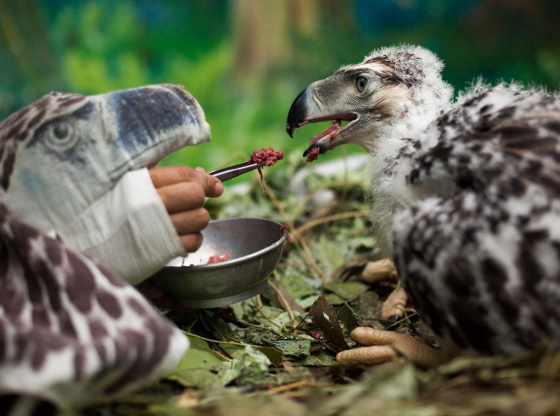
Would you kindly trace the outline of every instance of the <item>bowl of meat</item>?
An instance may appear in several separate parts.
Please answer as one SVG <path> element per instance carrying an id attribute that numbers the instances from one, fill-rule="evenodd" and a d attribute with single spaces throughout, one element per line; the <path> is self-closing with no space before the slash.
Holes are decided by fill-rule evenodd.
<path id="1" fill-rule="evenodd" d="M 202 233 L 204 238 L 202 246 L 195 252 L 185 257 L 176 257 L 154 276 L 157 283 L 164 292 L 186 307 L 199 308 L 211 308 L 225 306 L 253 297 L 263 291 L 268 286 L 268 278 L 276 267 L 282 254 L 284 242 L 289 238 L 286 227 L 275 221 L 256 218 L 233 218 L 211 221 Z"/>

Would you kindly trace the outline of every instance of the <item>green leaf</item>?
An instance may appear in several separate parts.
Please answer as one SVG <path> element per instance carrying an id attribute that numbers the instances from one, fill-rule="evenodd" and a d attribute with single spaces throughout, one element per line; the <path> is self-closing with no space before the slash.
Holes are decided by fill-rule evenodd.
<path id="1" fill-rule="evenodd" d="M 174 380 L 185 386 L 204 388 L 203 389 L 222 385 L 221 378 L 218 374 L 223 367 L 223 361 L 214 354 L 205 341 L 195 337 L 190 337 L 191 346 L 174 370 L 166 377 L 170 380 Z"/>
<path id="2" fill-rule="evenodd" d="M 191 410 L 177 407 L 173 404 L 153 404 L 148 407 L 149 414 L 156 414 L 159 416 L 189 416 L 194 414 L 194 410 Z"/>
<path id="3" fill-rule="evenodd" d="M 333 293 L 329 293 L 329 294 L 324 295 L 324 297 L 330 305 L 340 305 L 345 303 L 346 301 L 345 299 Z"/>
<path id="4" fill-rule="evenodd" d="M 298 302 L 301 307 L 305 309 L 307 309 L 312 306 L 313 303 L 317 300 L 320 295 L 316 294 L 312 295 L 302 299 Z M 334 303 L 332 302 L 328 302 L 332 304 Z"/>
<path id="5" fill-rule="evenodd" d="M 272 342 L 273 345 L 282 351 L 283 354 L 287 356 L 300 357 L 309 355 L 311 345 L 311 341 L 309 340 L 278 339 L 278 340 Z"/>
<path id="6" fill-rule="evenodd" d="M 222 379 L 223 384 L 226 385 L 237 379 L 238 384 L 257 384 L 268 375 L 269 367 L 271 363 L 267 356 L 261 352 L 248 345 L 244 348 L 243 353 L 237 358 L 229 362 L 223 364 Z"/>
<path id="7" fill-rule="evenodd" d="M 283 309 L 273 307 L 265 305 L 258 306 L 253 298 L 248 300 L 231 305 L 230 306 L 237 319 L 268 327 L 274 326 L 276 318 L 285 313 Z"/>
<path id="8" fill-rule="evenodd" d="M 311 286 L 306 280 L 303 276 L 291 273 L 280 277 L 279 280 L 286 289 L 290 292 L 294 299 L 298 300 L 307 296 L 311 295 L 316 294 L 316 289 Z"/>
<path id="9" fill-rule="evenodd" d="M 294 365 L 301 366 L 323 367 L 330 366 L 337 366 L 338 364 L 334 355 L 330 353 L 324 349 L 320 349 L 312 354 L 303 358 L 301 358 L 292 362 Z"/>
<path id="10" fill-rule="evenodd" d="M 343 307 L 338 311 L 338 317 L 345 327 L 348 332 L 350 332 L 357 327 L 365 325 L 360 321 L 359 317 L 354 310 L 350 307 L 348 303 L 345 303 Z"/>
<path id="11" fill-rule="evenodd" d="M 368 289 L 368 285 L 361 282 L 355 281 L 351 281 L 347 282 L 336 282 L 328 283 L 324 285 L 325 289 L 330 291 L 334 293 L 349 302 L 356 299 L 360 294 Z"/>

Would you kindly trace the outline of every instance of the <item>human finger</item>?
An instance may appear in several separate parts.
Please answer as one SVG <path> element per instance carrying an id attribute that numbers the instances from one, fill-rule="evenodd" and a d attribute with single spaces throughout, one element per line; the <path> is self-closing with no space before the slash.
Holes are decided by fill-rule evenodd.
<path id="1" fill-rule="evenodd" d="M 155 188 L 159 188 L 190 180 L 196 173 L 195 169 L 187 166 L 173 166 L 171 167 L 160 167 L 150 168 L 149 171 L 150 176 Z"/>
<path id="2" fill-rule="evenodd" d="M 171 214 L 183 211 L 195 209 L 204 206 L 206 195 L 204 188 L 199 182 L 182 182 L 155 189 L 157 192 L 168 212 Z"/>
<path id="3" fill-rule="evenodd" d="M 199 183 L 204 189 L 205 196 L 210 197 L 217 197 L 221 195 L 223 191 L 223 185 L 220 180 L 208 174 L 201 168 L 194 169 L 187 166 L 176 166 L 170 167 L 153 168 L 149 170 L 150 175 L 155 188 L 157 189 L 180 183 L 189 182 Z"/>
<path id="4" fill-rule="evenodd" d="M 208 224 L 210 220 L 210 216 L 208 212 L 205 208 L 194 209 L 180 212 L 170 215 L 171 220 L 175 229 L 179 235 L 194 233 L 202 231 Z"/>
<path id="5" fill-rule="evenodd" d="M 183 246 L 187 252 L 194 252 L 199 249 L 203 241 L 203 237 L 201 233 L 189 233 L 191 234 L 179 235 L 180 240 Z"/>
<path id="6" fill-rule="evenodd" d="M 193 310 L 185 307 L 176 302 L 174 299 L 164 293 L 159 286 L 155 283 L 153 278 L 149 278 L 135 286 L 138 291 L 152 303 L 156 306 L 163 308 L 171 309 L 180 310 L 187 312 L 192 312 Z"/>
<path id="7" fill-rule="evenodd" d="M 195 168 L 195 170 L 199 175 L 199 179 L 205 190 L 206 197 L 218 197 L 222 194 L 224 190 L 223 185 L 221 181 L 215 177 L 206 173 L 204 169 L 200 167 Z"/>

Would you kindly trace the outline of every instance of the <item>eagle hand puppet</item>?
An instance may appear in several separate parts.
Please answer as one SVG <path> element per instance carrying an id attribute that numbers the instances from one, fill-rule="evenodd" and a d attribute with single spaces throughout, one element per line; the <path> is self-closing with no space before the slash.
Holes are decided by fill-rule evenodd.
<path id="1" fill-rule="evenodd" d="M 64 409 L 79 408 L 104 401 L 138 388 L 166 374 L 180 359 L 188 347 L 188 339 L 130 285 L 148 276 L 172 258 L 183 253 L 183 248 L 169 217 L 150 180 L 147 167 L 155 166 L 163 157 L 180 148 L 210 140 L 210 130 L 200 105 L 182 86 L 155 85 L 94 96 L 65 93 L 51 93 L 0 122 L 0 398 L 17 397 L 14 407 L 32 413 L 28 398 L 46 401 Z"/>

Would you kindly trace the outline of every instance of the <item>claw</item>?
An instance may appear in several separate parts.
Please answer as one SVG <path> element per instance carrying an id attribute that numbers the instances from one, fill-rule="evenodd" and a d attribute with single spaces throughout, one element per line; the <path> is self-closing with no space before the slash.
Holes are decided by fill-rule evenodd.
<path id="1" fill-rule="evenodd" d="M 398 277 L 396 270 L 392 262 L 387 259 L 377 261 L 369 262 L 365 267 L 361 274 L 361 279 L 371 284 L 386 280 L 391 280 L 396 281 Z"/>
<path id="2" fill-rule="evenodd" d="M 408 297 L 405 292 L 400 283 L 399 283 L 395 289 L 388 297 L 385 301 L 382 307 L 380 315 L 380 320 L 396 321 L 401 320 L 405 313 L 409 308 L 407 308 Z"/>
<path id="3" fill-rule="evenodd" d="M 445 357 L 443 353 L 435 349 L 428 346 L 411 335 L 389 331 L 385 331 L 367 327 L 360 327 L 353 330 L 350 335 L 355 341 L 366 346 L 347 350 L 338 353 L 336 358 L 339 363 L 344 365 L 361 364 L 375 365 L 395 360 L 401 356 L 405 357 L 419 365 L 428 367 L 438 365 L 445 361 Z"/>

